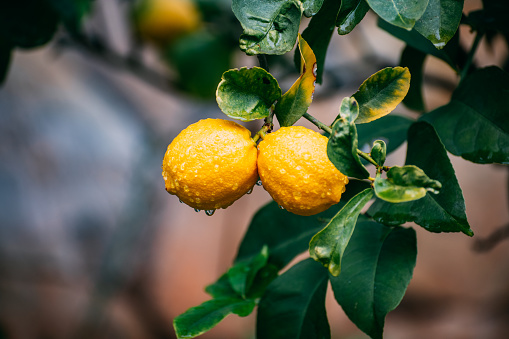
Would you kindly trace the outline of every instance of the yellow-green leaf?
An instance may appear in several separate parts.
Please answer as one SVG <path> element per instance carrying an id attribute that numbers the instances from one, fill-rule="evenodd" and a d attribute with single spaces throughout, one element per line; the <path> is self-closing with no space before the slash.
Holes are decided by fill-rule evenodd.
<path id="1" fill-rule="evenodd" d="M 353 96 L 357 101 L 359 105 L 359 115 L 354 123 L 367 123 L 380 118 L 388 114 L 395 109 L 398 104 L 402 101 L 408 92 L 410 85 L 410 73 L 407 67 L 388 67 L 377 72 L 363 82 L 359 89 Z"/>
<path id="2" fill-rule="evenodd" d="M 276 105 L 275 113 L 281 126 L 291 126 L 305 114 L 312 101 L 315 88 L 316 76 L 316 58 L 314 53 L 306 41 L 299 34 L 299 47 L 301 58 L 301 75 L 288 91 L 283 95 Z"/>

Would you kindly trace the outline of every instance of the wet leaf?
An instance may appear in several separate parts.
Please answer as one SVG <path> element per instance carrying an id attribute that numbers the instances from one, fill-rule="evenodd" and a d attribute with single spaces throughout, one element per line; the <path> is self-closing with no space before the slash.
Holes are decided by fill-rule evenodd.
<path id="1" fill-rule="evenodd" d="M 315 88 L 316 74 L 316 58 L 313 52 L 305 40 L 299 35 L 299 48 L 301 55 L 301 75 L 286 93 L 278 101 L 275 108 L 275 113 L 281 126 L 291 126 L 302 117 L 309 107 L 312 101 Z"/>
<path id="2" fill-rule="evenodd" d="M 415 231 L 410 228 L 389 228 L 374 222 L 359 222 L 356 227 L 344 254 L 342 273 L 337 277 L 331 277 L 331 285 L 336 299 L 352 322 L 360 329 L 374 339 L 382 339 L 383 331 L 386 316 L 390 311 L 394 310 L 401 301 L 412 277 L 414 268 L 416 263 L 417 247 Z"/>
<path id="3" fill-rule="evenodd" d="M 366 123 L 380 118 L 388 114 L 395 109 L 398 104 L 403 100 L 409 90 L 410 82 L 410 73 L 408 68 L 398 67 L 388 67 L 377 72 L 363 82 L 359 89 L 353 96 L 357 101 L 359 105 L 359 115 L 355 122 L 356 124 Z"/>
<path id="4" fill-rule="evenodd" d="M 338 28 L 338 35 L 344 35 L 348 34 L 355 28 L 358 23 L 360 23 L 370 8 L 366 0 L 342 0 L 341 3 L 341 7 L 336 19 L 336 25 Z"/>
<path id="5" fill-rule="evenodd" d="M 263 69 L 258 67 L 249 68 L 243 67 L 244 68 L 230 70 L 224 73 L 217 89 L 216 99 L 219 107 L 227 116 L 244 121 L 249 121 L 266 117 L 270 115 L 271 108 L 275 101 L 279 99 L 281 95 L 281 91 L 277 82 L 272 75 Z"/>
<path id="6" fill-rule="evenodd" d="M 436 48 L 440 49 L 444 47 L 447 43 L 455 34 L 458 28 L 462 16 L 463 4 L 464 0 L 429 0 L 426 10 L 420 19 L 415 24 L 414 29 L 427 39 L 431 41 Z"/>
<path id="7" fill-rule="evenodd" d="M 439 194 L 428 194 L 419 200 L 399 203 L 396 204 L 377 199 L 369 209 L 368 214 L 372 216 L 374 220 L 390 226 L 400 225 L 406 222 L 414 222 L 431 232 L 462 232 L 470 236 L 474 235 L 466 218 L 465 205 L 461 189 L 456 178 L 455 173 L 444 147 L 432 126 L 424 122 L 417 122 L 412 125 L 408 132 L 408 144 L 406 165 L 414 165 L 420 168 L 432 179 L 440 182 L 442 186 Z"/>
<path id="8" fill-rule="evenodd" d="M 404 0 L 366 0 L 375 13 L 376 13 L 383 19 L 393 25 L 409 30 L 413 27 L 418 19 L 424 14 L 428 4 L 428 0 L 416 0 L 412 1 Z"/>
<path id="9" fill-rule="evenodd" d="M 257 337 L 267 339 L 281 339 L 285 338 L 300 339 L 330 339 L 330 331 L 325 308 L 325 298 L 327 289 L 328 277 L 327 271 L 311 259 L 307 259 L 296 264 L 272 282 L 268 287 L 266 292 L 260 300 L 257 317 Z"/>
<path id="10" fill-rule="evenodd" d="M 310 257 L 319 262 L 324 266 L 328 268 L 329 272 L 334 276 L 338 276 L 341 272 L 341 263 L 343 255 L 353 233 L 357 219 L 362 209 L 373 196 L 373 190 L 368 188 L 355 196 L 333 217 L 324 229 L 319 232 L 311 239 L 309 249 Z"/>

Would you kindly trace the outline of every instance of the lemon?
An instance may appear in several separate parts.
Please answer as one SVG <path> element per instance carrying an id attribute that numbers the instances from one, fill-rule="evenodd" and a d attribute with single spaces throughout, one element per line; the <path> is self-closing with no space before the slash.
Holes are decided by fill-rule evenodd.
<path id="1" fill-rule="evenodd" d="M 338 203 L 348 181 L 347 177 L 340 172 L 329 160 L 327 154 L 327 138 L 320 134 L 307 128 L 299 126 L 281 127 L 278 131 L 265 136 L 258 146 L 258 170 L 263 186 L 277 203 L 287 210 L 295 214 L 307 216 L 316 214 L 325 210 L 334 204 Z"/>
<path id="2" fill-rule="evenodd" d="M 213 210 L 227 207 L 252 189 L 258 178 L 257 167 L 257 151 L 255 142 L 251 138 L 251 134 L 249 130 L 235 122 L 221 119 L 205 119 L 192 124 L 185 129 L 172 141 L 168 147 L 163 160 L 162 173 L 168 193 L 175 195 L 183 202 L 194 208 L 202 210 Z"/>
<path id="3" fill-rule="evenodd" d="M 141 36 L 160 44 L 164 44 L 171 41 L 180 36 L 194 31 L 200 26 L 201 20 L 201 15 L 197 6 L 192 0 L 143 0 L 138 3 L 134 10 L 134 18 L 137 29 Z"/>

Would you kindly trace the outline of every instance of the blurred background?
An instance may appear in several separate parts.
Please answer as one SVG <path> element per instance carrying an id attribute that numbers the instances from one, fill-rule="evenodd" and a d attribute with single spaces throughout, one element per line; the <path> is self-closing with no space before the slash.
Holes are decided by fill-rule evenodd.
<path id="1" fill-rule="evenodd" d="M 97 338 L 174 338 L 172 318 L 208 299 L 203 289 L 229 268 L 252 215 L 271 198 L 261 187 L 210 217 L 178 202 L 178 198 L 165 193 L 160 164 L 167 146 L 182 129 L 199 119 L 213 117 L 225 118 L 215 102 L 215 90 L 223 72 L 230 68 L 258 65 L 258 58 L 245 56 L 237 47 L 241 28 L 230 10 L 230 0 L 196 0 L 181 29 L 168 39 L 150 35 L 153 28 L 138 18 L 145 9 L 135 2 L 118 0 L 96 0 L 84 22 L 84 34 L 73 36 L 61 29 L 51 43 L 39 49 L 15 51 L 5 84 L 0 89 L 0 338 L 24 339 Z M 469 238 L 462 234 L 432 234 L 416 225 L 419 253 L 413 279 L 400 306 L 387 317 L 385 334 L 387 338 L 509 339 L 509 241 L 491 242 L 506 237 L 509 211 L 507 166 L 477 165 L 451 155 L 466 202 L 467 213 L 475 238 Z M 404 44 L 377 27 L 377 17 L 371 12 L 347 37 L 334 34 L 326 60 L 323 85 L 317 87 L 310 112 L 325 123 L 333 122 L 342 98 L 353 94 L 365 78 L 384 67 L 397 65 Z M 424 95 L 428 111 L 448 102 L 458 76 L 442 61 L 429 57 L 425 64 Z M 255 316 L 244 318 L 230 316 L 202 338 L 254 338 Z M 333 338 L 367 338 L 351 323 L 329 293 L 327 304 Z M 503 65 L 509 53 L 501 37 L 494 37 L 488 45 L 484 39 L 475 58 L 476 65 Z M 268 59 L 272 71 L 285 92 L 298 76 L 293 66 L 293 53 Z M 387 164 L 404 164 L 405 144 L 389 157 Z M 461 44 L 467 49 L 474 39 L 467 28 L 461 27 Z M 482 7 L 480 1 L 466 0 L 465 12 Z M 254 132 L 262 126 L 261 121 L 244 124 Z M 402 105 L 395 113 L 417 117 Z M 315 128 L 302 120 L 297 124 Z"/>

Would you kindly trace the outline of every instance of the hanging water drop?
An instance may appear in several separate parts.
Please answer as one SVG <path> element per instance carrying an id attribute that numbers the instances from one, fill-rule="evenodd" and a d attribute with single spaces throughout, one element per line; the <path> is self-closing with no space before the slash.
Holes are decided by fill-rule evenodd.
<path id="1" fill-rule="evenodd" d="M 247 194 L 251 194 L 253 192 L 253 188 L 249 189 L 246 193 Z"/>
<path id="2" fill-rule="evenodd" d="M 201 210 L 197 208 L 194 208 L 195 213 L 196 212 L 200 212 Z"/>
<path id="3" fill-rule="evenodd" d="M 215 212 L 215 210 L 206 210 L 205 212 L 207 216 L 212 216 Z"/>
<path id="4" fill-rule="evenodd" d="M 179 203 L 183 203 L 184 202 L 180 199 L 179 198 Z"/>
<path id="5" fill-rule="evenodd" d="M 278 204 L 279 209 L 284 210 L 285 208 L 283 206 L 279 205 Z"/>
<path id="6" fill-rule="evenodd" d="M 260 180 L 259 179 L 256 183 L 257 186 L 262 186 L 262 181 Z"/>

